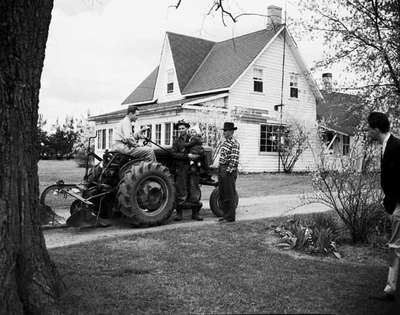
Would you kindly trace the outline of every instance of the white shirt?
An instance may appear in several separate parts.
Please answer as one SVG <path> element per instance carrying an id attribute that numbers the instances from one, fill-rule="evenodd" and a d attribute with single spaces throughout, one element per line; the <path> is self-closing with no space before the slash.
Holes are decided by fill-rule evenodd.
<path id="1" fill-rule="evenodd" d="M 113 137 L 114 144 L 115 143 L 125 142 L 128 139 L 133 140 L 134 138 L 134 134 L 132 131 L 132 124 L 130 118 L 126 115 L 120 122 L 116 129 L 115 130 L 115 134 Z"/>
<path id="2" fill-rule="evenodd" d="M 388 132 L 382 144 L 382 157 L 383 157 L 386 147 L 388 140 L 391 134 L 389 133 Z"/>

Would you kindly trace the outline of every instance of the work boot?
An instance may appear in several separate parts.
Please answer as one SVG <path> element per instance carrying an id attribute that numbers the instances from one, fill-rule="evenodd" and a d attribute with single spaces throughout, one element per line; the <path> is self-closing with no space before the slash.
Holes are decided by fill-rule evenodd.
<path id="1" fill-rule="evenodd" d="M 203 218 L 199 216 L 199 212 L 202 206 L 202 205 L 201 201 L 200 203 L 192 208 L 192 218 L 193 220 L 202 221 L 203 219 Z"/>
<path id="2" fill-rule="evenodd" d="M 179 209 L 177 206 L 176 210 L 177 214 L 175 218 L 173 219 L 176 221 L 182 221 L 183 217 L 183 210 L 180 206 Z"/>

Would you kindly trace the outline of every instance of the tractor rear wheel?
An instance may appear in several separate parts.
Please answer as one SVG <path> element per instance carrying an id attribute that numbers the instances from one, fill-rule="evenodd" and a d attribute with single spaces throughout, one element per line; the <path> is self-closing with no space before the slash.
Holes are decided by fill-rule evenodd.
<path id="1" fill-rule="evenodd" d="M 153 226 L 163 224 L 172 214 L 175 198 L 175 190 L 173 178 L 168 169 L 158 162 L 140 162 L 140 163 L 132 165 L 130 169 L 126 171 L 119 184 L 117 198 L 119 205 L 119 211 L 126 216 L 130 223 L 136 226 Z"/>
<path id="2" fill-rule="evenodd" d="M 214 214 L 214 215 L 218 217 L 222 217 L 223 215 L 222 203 L 220 199 L 219 189 L 217 186 L 212 192 L 209 200 L 210 208 Z M 237 208 L 238 202 L 238 196 L 237 192 L 235 192 L 234 203 L 235 208 Z"/>

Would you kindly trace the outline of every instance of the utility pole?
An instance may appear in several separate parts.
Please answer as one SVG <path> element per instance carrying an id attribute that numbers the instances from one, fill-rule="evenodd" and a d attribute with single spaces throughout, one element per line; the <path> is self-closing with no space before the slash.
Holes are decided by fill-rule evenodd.
<path id="1" fill-rule="evenodd" d="M 284 20 L 283 41 L 282 67 L 281 76 L 281 91 L 280 104 L 274 106 L 274 109 L 280 111 L 280 122 L 278 132 L 278 173 L 280 172 L 281 164 L 281 141 L 282 129 L 283 121 L 282 123 L 283 115 L 283 105 L 284 107 L 283 100 L 284 88 L 285 68 L 286 46 L 286 36 L 287 14 L 287 0 L 285 2 Z"/>

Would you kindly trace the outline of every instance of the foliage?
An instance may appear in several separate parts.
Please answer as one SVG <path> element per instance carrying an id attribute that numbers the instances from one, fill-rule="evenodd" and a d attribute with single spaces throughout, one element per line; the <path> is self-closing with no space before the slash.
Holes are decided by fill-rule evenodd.
<path id="1" fill-rule="evenodd" d="M 305 199 L 309 202 L 316 202 L 324 204 L 333 209 L 338 215 L 347 228 L 353 242 L 368 242 L 369 235 L 376 229 L 377 223 L 384 215 L 382 204 L 382 200 L 383 196 L 380 188 L 380 184 L 378 168 L 376 161 L 379 155 L 373 146 L 360 136 L 356 136 L 352 145 L 348 156 L 327 156 L 325 151 L 321 150 L 317 156 L 317 167 L 313 174 L 313 182 L 314 192 Z"/>
<path id="2" fill-rule="evenodd" d="M 309 134 L 304 126 L 300 122 L 296 121 L 292 121 L 283 131 L 283 140 L 280 146 L 280 157 L 283 168 L 285 173 L 291 173 L 296 163 L 301 155 L 307 147 L 308 144 Z"/>
<path id="3" fill-rule="evenodd" d="M 45 121 L 42 114 L 38 114 L 37 130 L 38 134 L 39 155 L 40 159 L 46 159 L 48 156 L 49 144 L 49 140 L 47 131 L 44 130 L 44 127 L 47 123 L 46 119 Z"/>
<path id="4" fill-rule="evenodd" d="M 49 156 L 55 158 L 59 159 L 66 158 L 71 158 L 74 152 L 74 146 L 78 138 L 79 134 L 75 126 L 75 122 L 73 117 L 66 117 L 64 122 L 61 126 L 58 121 L 54 124 L 55 132 L 49 135 L 48 139 L 49 143 Z"/>
<path id="5" fill-rule="evenodd" d="M 300 29 L 304 30 L 298 36 L 318 37 L 322 37 L 325 45 L 325 53 L 324 60 L 317 63 L 316 68 L 322 69 L 336 65 L 340 65 L 348 75 L 346 76 L 352 78 L 345 88 L 363 95 L 367 101 L 369 109 L 375 109 L 389 113 L 392 118 L 399 117 L 400 111 L 400 32 L 400 2 L 396 0 L 381 1 L 377 0 L 366 1 L 360 0 L 300 0 L 300 6 L 302 13 L 302 21 L 292 30 L 297 33 Z"/>
<path id="6" fill-rule="evenodd" d="M 79 151 L 80 157 L 86 154 L 89 136 L 93 133 L 93 126 L 91 126 L 86 118 L 81 118 L 79 119 L 71 117 L 67 117 L 62 125 L 58 120 L 54 123 L 52 132 L 49 133 L 43 129 L 47 122 L 44 120 L 42 115 L 40 115 L 38 121 L 38 133 L 40 149 L 40 158 L 45 159 L 62 159 L 74 157 Z"/>
<path id="7" fill-rule="evenodd" d="M 400 37 L 398 30 L 400 26 L 400 3 L 396 0 L 381 1 L 377 0 L 368 1 L 356 0 L 301 0 L 303 22 L 309 32 L 321 34 L 328 49 L 325 54 L 329 57 L 318 65 L 325 66 L 339 61 L 346 63 L 348 71 L 359 73 L 363 82 L 368 84 L 391 87 L 396 94 L 400 95 L 400 69 L 399 65 Z"/>
<path id="8" fill-rule="evenodd" d="M 340 230 L 336 220 L 328 213 L 317 213 L 308 218 L 294 217 L 287 221 L 274 231 L 280 234 L 281 240 L 278 246 L 283 248 L 282 244 L 287 244 L 294 249 L 311 253 L 319 253 L 323 254 L 334 253 L 337 257 L 338 255 L 336 247 L 336 242 L 339 236 L 339 232 Z"/>

